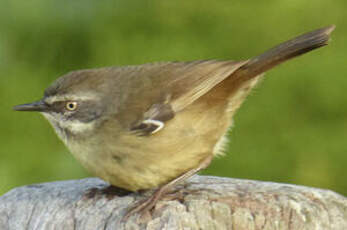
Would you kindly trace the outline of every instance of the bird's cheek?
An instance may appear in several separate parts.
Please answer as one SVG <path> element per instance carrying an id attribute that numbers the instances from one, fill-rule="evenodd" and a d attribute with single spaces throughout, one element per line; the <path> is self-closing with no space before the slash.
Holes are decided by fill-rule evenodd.
<path id="1" fill-rule="evenodd" d="M 66 129 L 73 134 L 85 134 L 91 131 L 93 131 L 94 127 L 94 122 L 82 122 L 78 120 L 66 120 L 62 122 L 60 122 L 60 126 L 64 129 Z"/>

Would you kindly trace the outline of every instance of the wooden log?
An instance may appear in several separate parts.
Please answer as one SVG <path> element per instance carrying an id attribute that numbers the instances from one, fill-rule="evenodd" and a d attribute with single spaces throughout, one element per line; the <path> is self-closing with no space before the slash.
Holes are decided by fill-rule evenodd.
<path id="1" fill-rule="evenodd" d="M 128 209 L 138 201 L 144 198 L 144 194 L 131 194 L 126 196 L 109 199 L 106 195 L 100 194 L 88 199 L 85 194 L 93 187 L 102 188 L 109 185 L 100 179 L 92 178 L 70 181 L 62 181 L 18 187 L 0 197 L 0 230 L 42 230 L 51 229 L 74 230 L 103 230 L 144 229 L 150 230 L 159 229 L 180 229 L 184 230 L 197 229 L 270 230 L 274 229 L 287 230 L 315 229 L 334 230 L 342 230 L 347 229 L 347 198 L 332 191 L 294 185 L 266 182 L 225 178 L 206 176 L 194 176 L 178 189 L 180 197 L 172 200 L 165 199 L 157 203 L 156 207 L 146 216 L 140 219 L 137 214 L 125 221 L 121 220 Z"/>

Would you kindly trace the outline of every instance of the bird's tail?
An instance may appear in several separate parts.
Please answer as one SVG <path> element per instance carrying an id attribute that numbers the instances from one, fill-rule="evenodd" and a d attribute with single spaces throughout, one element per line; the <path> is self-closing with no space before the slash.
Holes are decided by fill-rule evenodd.
<path id="1" fill-rule="evenodd" d="M 327 45 L 330 38 L 331 32 L 335 29 L 335 25 L 331 25 L 299 36 L 285 42 L 267 51 L 262 54 L 251 59 L 244 65 L 234 72 L 231 77 L 232 81 L 239 81 L 243 82 L 255 77 L 281 63 L 298 56 L 323 46 Z"/>

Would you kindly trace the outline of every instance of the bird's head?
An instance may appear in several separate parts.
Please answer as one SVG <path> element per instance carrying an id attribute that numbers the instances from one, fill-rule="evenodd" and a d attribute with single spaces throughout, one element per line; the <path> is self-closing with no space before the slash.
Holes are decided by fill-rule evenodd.
<path id="1" fill-rule="evenodd" d="M 69 73 L 61 77 L 45 90 L 43 98 L 41 100 L 31 103 L 14 106 L 14 110 L 19 111 L 32 111 L 41 112 L 48 120 L 52 125 L 59 136 L 65 141 L 67 141 L 68 136 L 87 135 L 93 132 L 97 124 L 101 122 L 101 118 L 107 107 L 105 102 L 106 99 L 103 92 L 105 85 L 104 77 L 93 70 L 84 70 Z"/>

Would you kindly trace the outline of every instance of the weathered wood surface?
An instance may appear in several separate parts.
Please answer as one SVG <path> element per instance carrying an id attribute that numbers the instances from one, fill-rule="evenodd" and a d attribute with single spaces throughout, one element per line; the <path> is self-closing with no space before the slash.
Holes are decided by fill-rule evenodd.
<path id="1" fill-rule="evenodd" d="M 277 229 L 284 230 L 291 229 L 295 230 L 306 229 L 342 230 L 347 229 L 347 198 L 331 191 L 292 185 L 275 183 L 204 176 L 195 176 L 180 187 L 180 192 L 185 195 L 180 199 L 160 201 L 150 215 L 140 220 L 137 216 L 132 216 L 125 222 L 121 221 L 125 211 L 144 196 L 134 194 L 123 197 L 116 197 L 110 200 L 104 195 L 98 195 L 93 198 L 86 198 L 85 194 L 87 190 L 93 187 L 101 188 L 108 185 L 104 182 L 95 178 L 72 181 L 63 181 L 32 185 L 16 188 L 0 197 L 0 230 L 27 230 L 60 229 L 64 230 L 133 229 L 176 229 L 219 229 L 248 230 Z"/>

